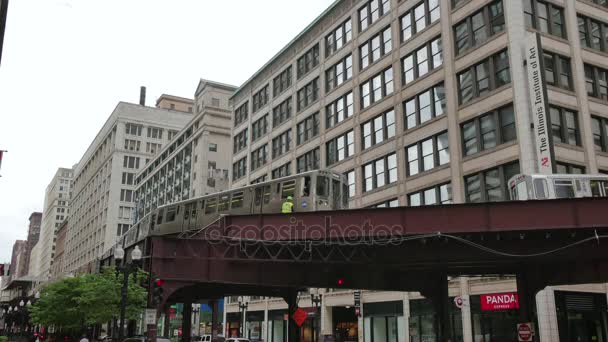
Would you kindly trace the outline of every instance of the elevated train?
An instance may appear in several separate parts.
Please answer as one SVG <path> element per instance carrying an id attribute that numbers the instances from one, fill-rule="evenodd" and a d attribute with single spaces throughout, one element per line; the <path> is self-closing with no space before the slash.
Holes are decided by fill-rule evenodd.
<path id="1" fill-rule="evenodd" d="M 127 248 L 143 240 L 149 236 L 168 235 L 197 230 L 205 227 L 217 220 L 222 215 L 238 215 L 280 213 L 282 204 L 289 196 L 293 196 L 294 212 L 321 211 L 344 209 L 348 207 L 348 186 L 345 176 L 331 171 L 321 170 L 315 170 L 265 182 L 250 185 L 231 190 L 216 193 L 165 205 L 157 208 L 137 222 L 121 237 L 117 244 Z M 114 253 L 112 249 L 105 254 Z"/>
<path id="2" fill-rule="evenodd" d="M 548 175 L 538 174 L 526 175 L 520 174 L 511 178 L 508 183 L 511 200 L 533 200 L 590 197 L 608 197 L 608 175 L 599 174 L 595 175 L 581 174 L 554 174 Z"/>

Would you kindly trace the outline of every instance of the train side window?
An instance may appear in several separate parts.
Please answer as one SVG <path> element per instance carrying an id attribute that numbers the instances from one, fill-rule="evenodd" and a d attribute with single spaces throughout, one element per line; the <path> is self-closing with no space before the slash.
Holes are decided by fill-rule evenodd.
<path id="1" fill-rule="evenodd" d="M 205 200 L 201 200 L 200 203 L 200 208 L 201 210 L 204 209 L 205 204 Z"/>
<path id="2" fill-rule="evenodd" d="M 165 222 L 171 222 L 175 220 L 176 215 L 177 211 L 175 207 L 174 207 L 167 209 L 167 217 Z"/>
<path id="3" fill-rule="evenodd" d="M 207 204 L 205 210 L 205 214 L 208 214 L 215 213 L 217 205 L 217 198 L 215 197 L 207 200 Z"/>
<path id="4" fill-rule="evenodd" d="M 604 196 L 607 196 L 608 198 L 608 181 L 604 181 L 600 183 L 604 184 L 603 185 L 604 191 Z"/>
<path id="5" fill-rule="evenodd" d="M 157 224 L 161 224 L 163 221 L 163 215 L 164 209 L 160 209 L 158 212 Z"/>
<path id="6" fill-rule="evenodd" d="M 238 192 L 232 194 L 231 208 L 239 208 L 243 207 L 244 192 Z"/>
<path id="7" fill-rule="evenodd" d="M 306 176 L 305 178 L 304 176 L 303 188 L 302 195 L 303 197 L 307 197 L 310 196 L 311 179 L 310 176 Z"/>
<path id="8" fill-rule="evenodd" d="M 189 218 L 190 208 L 190 204 L 186 204 L 185 207 L 184 216 L 184 220 L 188 220 Z"/>
<path id="9" fill-rule="evenodd" d="M 533 181 L 537 200 L 538 199 L 545 199 L 548 197 L 547 194 L 547 184 L 545 179 L 534 179 L 534 181 Z"/>
<path id="10" fill-rule="evenodd" d="M 317 176 L 316 193 L 317 196 L 326 197 L 328 197 L 329 189 L 329 180 L 327 177 L 321 176 Z"/>
<path id="11" fill-rule="evenodd" d="M 254 195 L 254 202 L 255 206 L 259 206 L 261 204 L 263 193 L 264 195 L 264 188 L 262 187 L 257 187 L 259 188 L 255 188 Z"/>
<path id="12" fill-rule="evenodd" d="M 572 181 L 568 180 L 554 180 L 554 185 L 556 198 L 574 198 L 575 193 L 574 190 L 573 186 Z"/>
<path id="13" fill-rule="evenodd" d="M 602 186 L 601 182 L 597 180 L 590 180 L 590 185 L 592 197 L 602 197 L 602 189 L 601 191 Z"/>
<path id="14" fill-rule="evenodd" d="M 224 195 L 220 197 L 218 208 L 219 211 L 225 211 L 229 210 L 229 206 L 230 202 L 229 200 L 230 198 L 228 195 Z"/>
<path id="15" fill-rule="evenodd" d="M 342 192 L 341 194 L 342 198 L 342 202 L 343 208 L 347 208 L 348 206 L 348 199 L 349 191 L 348 186 L 346 183 L 342 183 Z"/>
<path id="16" fill-rule="evenodd" d="M 291 181 L 283 182 L 282 184 L 281 199 L 285 199 L 289 196 L 294 196 L 295 190 L 295 185 L 296 183 L 294 179 L 293 181 Z"/>
<path id="17" fill-rule="evenodd" d="M 264 204 L 266 204 L 270 203 L 271 195 L 271 188 L 268 184 L 267 186 L 264 186 Z"/>
<path id="18" fill-rule="evenodd" d="M 522 181 L 518 183 L 517 183 L 516 187 L 517 191 L 517 198 L 515 199 L 522 200 L 526 200 L 530 199 L 528 197 L 527 185 L 526 181 Z"/>
<path id="19" fill-rule="evenodd" d="M 195 202 L 191 204 L 191 217 L 192 219 L 196 219 L 197 213 L 197 203 Z"/>

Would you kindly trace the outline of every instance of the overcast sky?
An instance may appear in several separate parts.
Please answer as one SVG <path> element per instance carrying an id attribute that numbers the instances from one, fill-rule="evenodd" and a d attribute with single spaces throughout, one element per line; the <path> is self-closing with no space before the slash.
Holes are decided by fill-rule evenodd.
<path id="1" fill-rule="evenodd" d="M 140 85 L 147 86 L 147 104 L 152 106 L 162 93 L 192 98 L 200 77 L 239 86 L 273 56 L 331 4 L 334 0 L 94 0 L 10 0 L 2 60 L 0 66 L 0 148 L 9 151 L 4 157 L 0 172 L 0 262 L 10 262 L 13 241 L 26 238 L 28 219 L 31 212 L 42 210 L 45 190 L 58 167 L 70 167 L 78 161 L 119 100 L 138 103 Z"/>

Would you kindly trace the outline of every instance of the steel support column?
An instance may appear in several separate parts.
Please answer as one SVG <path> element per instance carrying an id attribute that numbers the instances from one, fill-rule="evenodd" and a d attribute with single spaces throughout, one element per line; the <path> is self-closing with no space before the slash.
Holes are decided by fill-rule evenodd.
<path id="1" fill-rule="evenodd" d="M 215 341 L 218 333 L 218 312 L 219 314 L 218 305 L 218 301 L 216 300 L 212 300 L 208 303 L 212 310 L 211 317 L 211 335 L 212 341 Z"/>
<path id="2" fill-rule="evenodd" d="M 517 289 L 519 304 L 519 323 L 525 323 L 530 322 L 535 324 L 536 335 L 534 339 L 538 342 L 538 332 L 539 328 L 535 313 L 536 301 L 536 294 L 544 287 L 539 277 L 539 273 L 531 269 L 527 269 L 522 267 L 523 271 L 516 274 Z M 515 330 L 517 327 L 513 327 Z"/>
<path id="3" fill-rule="evenodd" d="M 448 308 L 449 306 L 448 282 L 447 273 L 441 272 L 437 275 L 429 275 L 428 279 L 429 279 L 427 287 L 421 291 L 423 295 L 431 300 L 434 308 L 437 326 L 437 342 L 452 342 L 451 327 Z"/>
<path id="4" fill-rule="evenodd" d="M 284 298 L 287 303 L 288 307 L 288 337 L 287 342 L 300 342 L 301 330 L 299 326 L 295 322 L 292 318 L 293 313 L 297 310 L 298 306 L 297 300 L 298 294 L 297 289 L 293 288 L 289 288 Z"/>
<path id="5" fill-rule="evenodd" d="M 188 303 L 183 303 L 182 324 L 182 342 L 190 342 L 192 334 L 192 321 L 191 323 L 192 315 L 192 303 L 190 302 L 186 302 Z"/>

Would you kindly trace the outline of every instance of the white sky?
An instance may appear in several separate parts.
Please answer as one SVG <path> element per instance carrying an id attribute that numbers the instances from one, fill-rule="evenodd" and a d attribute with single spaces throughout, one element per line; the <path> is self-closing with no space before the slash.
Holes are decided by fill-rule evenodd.
<path id="1" fill-rule="evenodd" d="M 10 262 L 13 241 L 26 238 L 30 212 L 42 210 L 45 190 L 58 167 L 70 167 L 78 161 L 119 100 L 138 103 L 140 85 L 147 86 L 147 104 L 151 107 L 162 93 L 192 98 L 199 79 L 203 78 L 239 86 L 327 8 L 334 0 L 52 0 L 10 0 L 4 48 L 0 70 L 0 148 L 10 151 L 4 156 L 0 173 L 0 262 Z"/>

